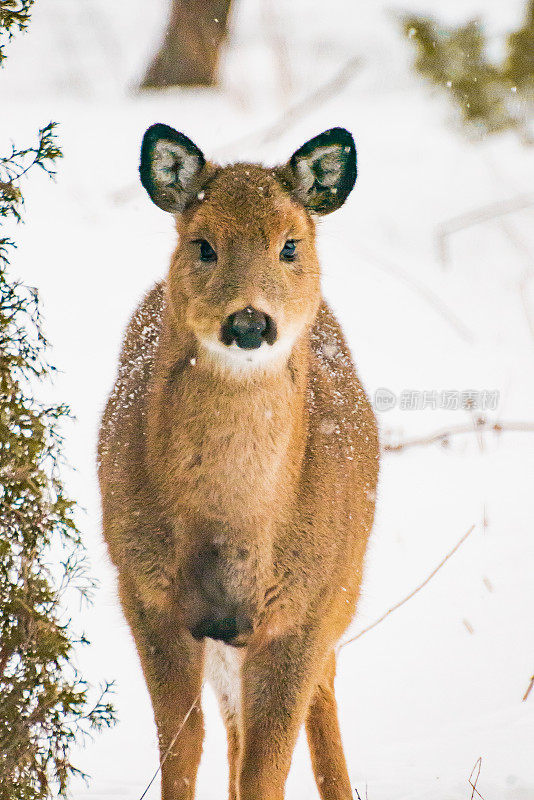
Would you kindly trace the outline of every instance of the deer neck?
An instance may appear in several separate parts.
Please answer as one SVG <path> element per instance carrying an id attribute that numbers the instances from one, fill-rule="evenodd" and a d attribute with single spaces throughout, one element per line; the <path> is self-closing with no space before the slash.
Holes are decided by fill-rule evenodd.
<path id="1" fill-rule="evenodd" d="M 220 516 L 232 526 L 241 527 L 252 520 L 257 524 L 273 513 L 273 503 L 282 510 L 291 492 L 294 479 L 303 456 L 307 425 L 306 395 L 310 352 L 309 334 L 302 335 L 284 361 L 272 368 L 241 375 L 218 367 L 199 347 L 192 333 L 188 331 L 182 317 L 166 308 L 164 317 L 150 410 L 153 451 L 158 462 L 157 471 L 163 478 L 166 494 L 173 504 L 184 505 L 212 518 Z"/>

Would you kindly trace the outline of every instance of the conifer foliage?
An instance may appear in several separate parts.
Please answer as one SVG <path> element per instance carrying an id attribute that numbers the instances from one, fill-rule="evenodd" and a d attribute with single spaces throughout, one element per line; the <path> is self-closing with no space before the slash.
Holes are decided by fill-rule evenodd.
<path id="1" fill-rule="evenodd" d="M 0 67 L 6 56 L 5 49 L 6 41 L 9 41 L 17 30 L 24 30 L 29 23 L 31 10 L 34 0 L 1 0 L 0 5 Z"/>
<path id="2" fill-rule="evenodd" d="M 515 129 L 526 142 L 532 143 L 533 133 L 531 129 L 534 106 L 534 0 L 529 0 L 523 25 L 520 29 L 509 34 L 505 42 L 505 56 L 501 62 L 493 62 L 488 55 L 488 41 L 480 22 L 476 19 L 458 27 L 447 27 L 433 19 L 410 15 L 403 18 L 403 30 L 416 47 L 415 69 L 424 77 L 448 92 L 470 130 L 481 134 L 494 133 L 508 129 Z"/>
<path id="3" fill-rule="evenodd" d="M 65 494 L 60 475 L 61 455 L 60 423 L 69 413 L 66 405 L 46 405 L 34 397 L 40 381 L 49 377 L 52 370 L 46 359 L 47 343 L 43 334 L 36 291 L 11 277 L 9 261 L 16 245 L 1 229 L 20 221 L 24 202 L 20 182 L 37 167 L 52 175 L 54 162 L 62 155 L 55 140 L 55 127 L 52 123 L 39 130 L 37 145 L 21 150 L 13 147 L 0 163 L 0 800 L 34 800 L 66 795 L 69 775 L 77 771 L 70 759 L 71 746 L 87 734 L 113 721 L 114 711 L 109 702 L 107 683 L 92 703 L 89 688 L 73 664 L 73 645 L 86 639 L 74 635 L 62 601 L 66 592 L 76 588 L 85 596 L 90 589 L 83 548 L 74 519 L 74 504 Z M 24 27 L 30 3 L 2 3 L 1 25 Z M 6 17 L 12 11 L 23 16 Z"/>

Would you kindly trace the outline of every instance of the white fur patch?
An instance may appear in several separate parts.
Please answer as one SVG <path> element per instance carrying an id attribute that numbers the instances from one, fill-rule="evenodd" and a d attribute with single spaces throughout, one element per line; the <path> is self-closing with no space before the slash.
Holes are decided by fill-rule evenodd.
<path id="1" fill-rule="evenodd" d="M 198 157 L 194 154 L 190 154 L 182 147 L 171 141 L 161 139 L 155 143 L 151 169 L 153 178 L 156 184 L 167 186 L 174 186 L 177 190 L 176 181 L 177 177 L 183 190 L 187 190 L 199 169 Z M 180 164 L 179 172 L 177 176 L 177 158 Z"/>
<path id="2" fill-rule="evenodd" d="M 321 169 L 321 185 L 333 189 L 338 184 L 342 177 L 344 166 L 342 145 L 336 143 L 316 148 L 306 157 L 301 157 L 297 160 L 296 167 L 296 172 L 299 177 L 303 191 L 307 193 L 311 190 L 317 177 L 316 172 L 316 165 L 319 164 Z"/>
<path id="3" fill-rule="evenodd" d="M 226 714 L 231 717 L 239 714 L 241 703 L 241 668 L 244 657 L 244 650 L 229 646 L 221 642 L 207 639 L 205 649 L 205 661 L 204 674 L 214 689 Z"/>
<path id="4" fill-rule="evenodd" d="M 210 360 L 218 367 L 229 368 L 235 372 L 245 373 L 262 368 L 267 368 L 287 359 L 295 343 L 297 336 L 288 334 L 275 341 L 272 345 L 264 342 L 256 349 L 242 349 L 234 342 L 228 346 L 218 340 L 215 336 L 201 340 L 201 344 Z"/>

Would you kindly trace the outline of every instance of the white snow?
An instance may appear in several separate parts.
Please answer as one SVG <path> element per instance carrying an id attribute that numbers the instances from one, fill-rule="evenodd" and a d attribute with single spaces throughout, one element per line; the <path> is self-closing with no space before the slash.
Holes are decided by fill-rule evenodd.
<path id="1" fill-rule="evenodd" d="M 455 115 L 442 94 L 431 90 L 408 70 L 413 52 L 401 37 L 395 14 L 407 8 L 434 14 L 449 24 L 482 15 L 497 53 L 504 34 L 522 19 L 521 0 L 451 0 L 446 4 L 423 0 L 331 0 L 307 0 L 235 3 L 231 38 L 222 63 L 222 90 L 172 90 L 144 95 L 132 91 L 164 27 L 165 1 L 50 0 L 36 4 L 30 31 L 13 42 L 0 82 L 0 151 L 13 139 L 21 146 L 49 119 L 57 120 L 64 153 L 55 186 L 38 175 L 27 186 L 27 224 L 18 228 L 14 270 L 40 290 L 54 362 L 61 370 L 49 395 L 71 404 L 78 421 L 66 427 L 67 456 L 77 471 L 67 475 L 69 490 L 86 510 L 79 518 L 101 588 L 91 609 L 72 613 L 93 643 L 78 656 L 88 679 L 116 678 L 119 724 L 75 755 L 77 764 L 92 775 L 90 786 L 75 782 L 75 800 L 138 799 L 157 765 L 156 738 L 149 701 L 132 640 L 118 604 L 114 578 L 102 541 L 95 464 L 95 443 L 100 414 L 114 378 L 123 328 L 140 297 L 166 270 L 174 240 L 172 218 L 152 205 L 137 179 L 139 145 L 145 128 L 164 121 L 189 135 L 210 158 L 280 162 L 315 134 L 338 124 L 353 131 L 358 151 L 359 178 L 345 207 L 320 222 L 319 241 L 326 294 L 341 321 L 369 394 L 381 387 L 393 392 L 499 391 L 496 419 L 534 421 L 534 209 L 527 207 L 440 238 L 445 221 L 478 207 L 532 192 L 534 159 L 512 134 L 469 142 L 454 126 Z M 351 631 L 356 634 L 418 585 L 473 522 L 477 529 L 430 584 L 393 615 L 340 653 L 337 684 L 342 729 L 353 788 L 370 800 L 452 800 L 472 797 L 468 779 L 479 757 L 483 758 L 477 789 L 485 800 L 532 800 L 534 796 L 534 693 L 521 702 L 534 668 L 533 599 L 534 438 L 533 434 L 462 436 L 445 449 L 435 445 L 383 457 L 377 517 L 359 611 Z M 199 800 L 223 797 L 227 748 L 214 694 L 206 688 L 204 700 L 207 734 L 197 790 Z M 401 410 L 398 405 L 379 415 L 382 432 L 410 437 L 471 420 L 480 412 L 442 409 Z M 334 76 L 355 55 L 362 63 L 336 93 L 289 119 L 282 133 L 270 134 L 269 126 L 298 101 Z M 287 789 L 288 800 L 317 797 L 303 737 L 296 749 Z M 158 798 L 157 781 L 147 796 Z"/>

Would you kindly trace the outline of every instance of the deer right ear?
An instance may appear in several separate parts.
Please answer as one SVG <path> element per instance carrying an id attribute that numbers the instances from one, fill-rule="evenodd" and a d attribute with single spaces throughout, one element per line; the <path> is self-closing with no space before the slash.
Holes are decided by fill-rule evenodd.
<path id="1" fill-rule="evenodd" d="M 354 186 L 357 174 L 356 149 L 352 135 L 345 129 L 337 127 L 326 131 L 310 140 L 295 152 L 282 172 L 282 176 L 299 201 L 310 211 L 317 214 L 327 214 L 339 208 L 345 201 Z"/>
<path id="2" fill-rule="evenodd" d="M 206 162 L 203 153 L 187 136 L 164 124 L 158 123 L 151 126 L 144 135 L 141 150 L 140 173 L 141 182 L 155 204 L 164 210 L 173 214 L 181 213 L 200 188 L 200 175 Z"/>

